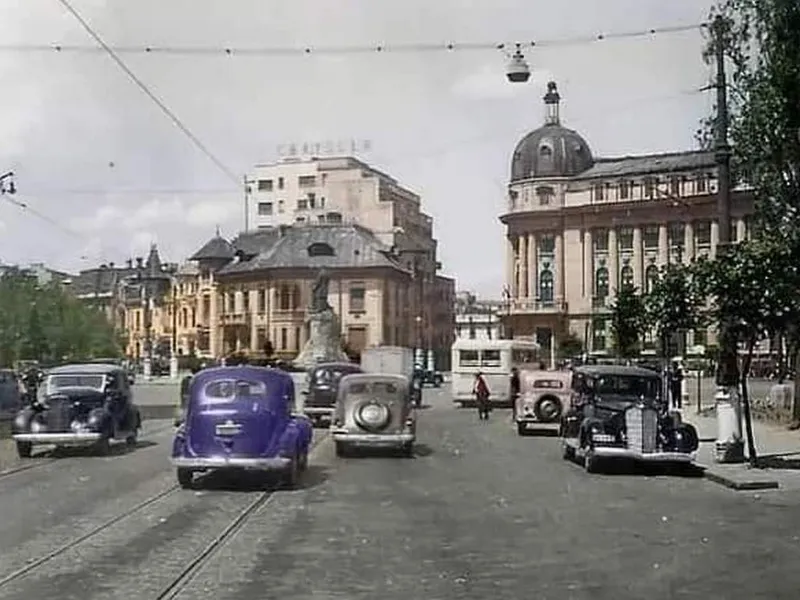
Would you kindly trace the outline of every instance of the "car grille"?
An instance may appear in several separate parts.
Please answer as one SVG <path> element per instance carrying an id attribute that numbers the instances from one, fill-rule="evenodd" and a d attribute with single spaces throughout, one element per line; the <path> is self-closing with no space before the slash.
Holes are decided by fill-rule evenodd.
<path id="1" fill-rule="evenodd" d="M 654 409 L 647 407 L 632 407 L 626 411 L 626 429 L 628 445 L 631 449 L 641 453 L 651 453 L 656 451 L 657 447 L 657 413 Z"/>
<path id="2" fill-rule="evenodd" d="M 48 430 L 54 432 L 69 431 L 71 422 L 71 401 L 64 399 L 53 399 L 48 401 L 49 408 L 46 412 L 45 422 Z"/>

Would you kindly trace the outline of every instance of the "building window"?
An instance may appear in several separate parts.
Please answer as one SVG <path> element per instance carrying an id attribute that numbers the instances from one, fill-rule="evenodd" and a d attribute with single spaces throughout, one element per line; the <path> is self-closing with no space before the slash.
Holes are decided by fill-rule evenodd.
<path id="1" fill-rule="evenodd" d="M 649 199 L 653 198 L 655 191 L 655 187 L 656 183 L 655 179 L 651 177 L 647 177 L 644 181 L 644 193 L 645 197 Z"/>
<path id="2" fill-rule="evenodd" d="M 694 330 L 694 345 L 706 346 L 708 343 L 708 333 L 707 329 L 703 328 L 704 329 L 698 329 Z"/>
<path id="3" fill-rule="evenodd" d="M 235 293 L 230 291 L 227 295 L 227 312 L 231 313 L 235 312 Z"/>
<path id="4" fill-rule="evenodd" d="M 280 347 L 283 351 L 287 350 L 288 346 L 288 333 L 287 328 L 283 327 L 280 331 Z"/>
<path id="5" fill-rule="evenodd" d="M 266 314 L 266 290 L 260 289 L 257 294 L 257 312 L 260 314 Z"/>
<path id="6" fill-rule="evenodd" d="M 298 326 L 295 329 L 295 349 L 298 353 L 300 351 L 301 339 L 301 330 Z"/>
<path id="7" fill-rule="evenodd" d="M 278 299 L 277 304 L 279 310 L 287 311 L 296 309 L 298 307 L 300 298 L 300 291 L 298 286 L 282 285 L 278 290 Z"/>
<path id="8" fill-rule="evenodd" d="M 301 188 L 314 187 L 316 184 L 316 176 L 311 175 L 298 176 L 298 186 Z"/>
<path id="9" fill-rule="evenodd" d="M 594 253 L 602 253 L 608 251 L 608 243 L 609 235 L 608 230 L 602 229 L 598 229 L 594 231 L 593 235 Z"/>
<path id="10" fill-rule="evenodd" d="M 697 247 L 710 246 L 711 240 L 711 221 L 700 221 L 695 223 L 694 236 L 695 234 L 695 244 Z"/>
<path id="11" fill-rule="evenodd" d="M 626 265 L 621 268 L 620 275 L 621 288 L 625 289 L 634 287 L 634 273 L 633 269 L 630 265 Z"/>
<path id="12" fill-rule="evenodd" d="M 609 293 L 609 271 L 604 267 L 596 269 L 595 278 L 595 297 L 599 299 L 604 299 L 608 297 Z"/>
<path id="13" fill-rule="evenodd" d="M 366 292 L 365 287 L 358 285 L 360 286 L 351 286 L 349 293 L 349 312 L 361 312 L 365 311 L 365 298 Z"/>
<path id="14" fill-rule="evenodd" d="M 606 349 L 607 339 L 606 326 L 607 324 L 605 319 L 595 319 L 592 324 L 593 340 L 592 346 L 594 351 L 602 351 Z"/>
<path id="15" fill-rule="evenodd" d="M 278 188 L 279 190 L 283 190 L 284 188 L 284 179 L 283 177 L 279 177 L 278 180 Z"/>
<path id="16" fill-rule="evenodd" d="M 258 214 L 260 216 L 267 216 L 273 214 L 273 202 L 259 202 L 257 206 Z"/>
<path id="17" fill-rule="evenodd" d="M 553 188 L 546 186 L 543 186 L 536 188 L 536 194 L 539 200 L 539 205 L 544 206 L 551 204 L 552 200 L 554 196 L 554 192 Z"/>
<path id="18" fill-rule="evenodd" d="M 652 250 L 658 249 L 659 245 L 659 226 L 646 226 L 643 231 L 643 244 L 645 249 Z"/>
<path id="19" fill-rule="evenodd" d="M 619 183 L 618 189 L 619 197 L 621 199 L 627 199 L 630 197 L 631 187 L 632 182 L 623 181 Z"/>
<path id="20" fill-rule="evenodd" d="M 265 180 L 258 180 L 258 191 L 269 192 L 273 191 L 273 180 L 269 179 Z"/>
<path id="21" fill-rule="evenodd" d="M 541 303 L 549 304 L 553 302 L 554 296 L 554 277 L 552 272 L 548 269 L 544 269 L 539 276 L 539 295 Z"/>
<path id="22" fill-rule="evenodd" d="M 604 194 L 605 188 L 604 184 L 594 184 L 594 201 L 600 201 L 604 200 Z"/>
<path id="23" fill-rule="evenodd" d="M 246 290 L 242 292 L 243 303 L 242 301 L 243 308 L 243 312 L 245 313 L 249 313 L 250 311 L 250 295 L 248 290 Z"/>
<path id="24" fill-rule="evenodd" d="M 316 209 L 316 197 L 315 193 L 311 192 L 310 192 L 308 193 L 307 194 L 307 199 L 308 207 L 312 209 Z"/>
<path id="25" fill-rule="evenodd" d="M 540 238 L 538 244 L 539 246 L 538 251 L 540 255 L 551 255 L 554 253 L 555 245 L 555 237 L 551 235 L 545 235 Z"/>
<path id="26" fill-rule="evenodd" d="M 696 179 L 696 189 L 697 193 L 707 193 L 707 174 L 699 174 Z"/>
<path id="27" fill-rule="evenodd" d="M 469 339 L 475 339 L 476 337 L 476 332 L 475 327 L 471 322 L 469 326 L 469 331 L 468 335 Z"/>
<path id="28" fill-rule="evenodd" d="M 629 251 L 633 250 L 633 229 L 629 227 L 625 227 L 620 229 L 618 233 L 618 249 L 621 251 Z"/>
<path id="29" fill-rule="evenodd" d="M 668 230 L 668 244 L 670 248 L 683 248 L 685 240 L 685 223 L 670 223 Z"/>
<path id="30" fill-rule="evenodd" d="M 676 177 L 672 177 L 670 181 L 670 191 L 673 196 L 680 197 L 681 193 L 681 182 L 680 178 Z"/>
<path id="31" fill-rule="evenodd" d="M 308 208 L 308 203 L 306 199 L 298 199 L 297 202 L 297 210 L 307 210 Z"/>
<path id="32" fill-rule="evenodd" d="M 327 213 L 327 222 L 330 223 L 335 224 L 342 223 L 343 219 L 341 213 L 335 212 L 329 212 L 331 213 Z"/>
<path id="33" fill-rule="evenodd" d="M 646 286 L 646 293 L 652 293 L 655 286 L 659 280 L 659 268 L 654 264 L 652 264 L 647 267 L 645 274 Z"/>

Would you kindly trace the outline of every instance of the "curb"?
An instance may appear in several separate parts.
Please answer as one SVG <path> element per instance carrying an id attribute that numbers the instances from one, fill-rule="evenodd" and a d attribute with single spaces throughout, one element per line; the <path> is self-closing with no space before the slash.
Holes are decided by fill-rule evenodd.
<path id="1" fill-rule="evenodd" d="M 766 477 L 748 477 L 745 473 L 743 476 L 727 475 L 711 467 L 697 463 L 697 466 L 703 469 L 703 477 L 709 481 L 736 491 L 749 491 L 779 489 L 780 486 L 777 480 Z"/>

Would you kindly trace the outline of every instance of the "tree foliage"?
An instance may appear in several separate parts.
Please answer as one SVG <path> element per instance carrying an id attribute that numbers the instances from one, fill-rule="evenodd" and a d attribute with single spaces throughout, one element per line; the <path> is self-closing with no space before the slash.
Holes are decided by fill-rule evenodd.
<path id="1" fill-rule="evenodd" d="M 622 358 L 635 358 L 640 352 L 642 339 L 647 329 L 648 319 L 647 308 L 644 297 L 633 286 L 623 286 L 618 291 L 611 309 L 611 320 L 610 325 L 614 348 L 618 356 Z"/>
<path id="2" fill-rule="evenodd" d="M 683 264 L 671 263 L 661 268 L 659 276 L 645 298 L 647 321 L 653 327 L 660 343 L 662 357 L 666 358 L 668 343 L 676 334 L 699 328 L 706 323 L 707 314 L 705 308 L 707 301 L 706 291 L 695 276 L 691 267 Z"/>
<path id="3" fill-rule="evenodd" d="M 120 341 L 103 312 L 86 306 L 65 292 L 58 284 L 38 285 L 36 279 L 18 271 L 11 271 L 0 277 L 0 365 L 11 366 L 18 360 L 58 361 L 64 359 L 79 359 L 95 357 L 115 357 L 121 354 Z"/>

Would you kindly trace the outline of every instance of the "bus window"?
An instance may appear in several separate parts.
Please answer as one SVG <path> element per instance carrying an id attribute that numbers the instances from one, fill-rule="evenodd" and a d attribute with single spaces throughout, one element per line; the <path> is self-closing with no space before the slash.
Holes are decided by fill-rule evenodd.
<path id="1" fill-rule="evenodd" d="M 501 354 L 500 350 L 483 350 L 481 354 L 481 367 L 501 367 Z"/>
<path id="2" fill-rule="evenodd" d="M 512 353 L 512 360 L 513 364 L 528 364 L 532 363 L 537 362 L 536 357 L 536 353 L 532 350 L 514 349 Z"/>
<path id="3" fill-rule="evenodd" d="M 459 366 L 464 367 L 475 367 L 479 366 L 479 354 L 477 350 L 459 350 Z"/>

